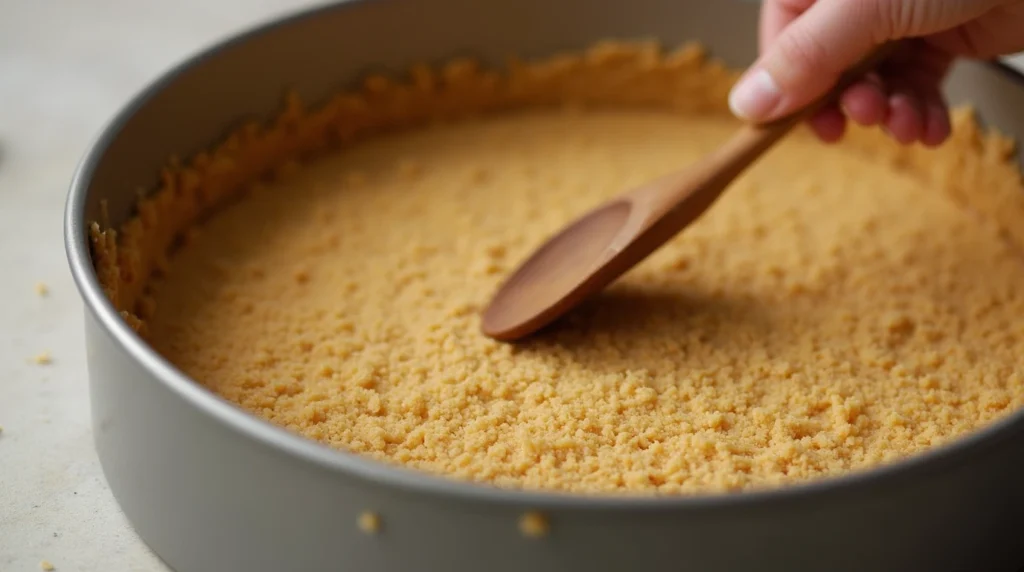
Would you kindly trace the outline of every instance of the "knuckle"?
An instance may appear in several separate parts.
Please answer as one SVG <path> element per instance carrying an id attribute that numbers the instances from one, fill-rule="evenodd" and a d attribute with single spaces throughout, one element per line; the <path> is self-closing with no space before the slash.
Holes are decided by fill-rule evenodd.
<path id="1" fill-rule="evenodd" d="M 907 36 L 924 27 L 931 16 L 930 12 L 939 4 L 934 2 L 911 0 L 874 0 L 876 15 L 875 21 L 878 27 L 878 32 L 883 35 L 885 39 L 898 39 Z"/>
<path id="2" fill-rule="evenodd" d="M 813 74 L 818 70 L 824 70 L 828 68 L 830 53 L 828 47 L 824 41 L 808 30 L 794 27 L 787 36 L 785 41 L 780 43 L 779 48 L 786 61 L 792 66 L 798 69 L 803 73 Z"/>

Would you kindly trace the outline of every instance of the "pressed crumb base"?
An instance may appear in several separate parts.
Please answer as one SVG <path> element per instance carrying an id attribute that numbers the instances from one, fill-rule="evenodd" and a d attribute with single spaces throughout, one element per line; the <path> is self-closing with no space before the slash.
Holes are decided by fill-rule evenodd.
<path id="1" fill-rule="evenodd" d="M 590 62 L 589 78 L 671 69 L 673 109 L 636 109 L 629 86 L 618 87 L 625 108 L 524 110 L 382 135 L 279 172 L 274 181 L 249 186 L 245 198 L 189 232 L 186 244 L 167 262 L 158 259 L 170 240 L 150 240 L 149 263 L 115 250 L 117 236 L 96 231 L 101 275 L 121 277 L 107 289 L 156 349 L 200 383 L 268 420 L 330 445 L 428 471 L 503 486 L 590 492 L 696 493 L 758 488 L 843 474 L 898 459 L 978 429 L 1024 404 L 1024 328 L 1013 320 L 1024 310 L 1024 266 L 1014 248 L 1016 229 L 998 225 L 985 207 L 1007 210 L 1009 192 L 1024 192 L 999 140 L 982 140 L 967 119 L 958 119 L 955 141 L 939 152 L 899 150 L 862 132 L 843 145 L 827 148 L 798 131 L 739 180 L 705 217 L 602 295 L 546 333 L 514 347 L 480 335 L 479 312 L 503 277 L 550 233 L 600 200 L 696 159 L 729 136 L 737 123 L 710 109 L 731 76 L 709 64 L 652 63 L 632 47 L 602 48 L 616 58 Z M 181 221 L 204 209 L 178 197 L 150 215 L 149 234 L 174 235 L 160 220 Z M 162 269 L 146 290 L 136 286 L 148 263 Z M 964 187 L 972 173 L 986 195 Z"/>

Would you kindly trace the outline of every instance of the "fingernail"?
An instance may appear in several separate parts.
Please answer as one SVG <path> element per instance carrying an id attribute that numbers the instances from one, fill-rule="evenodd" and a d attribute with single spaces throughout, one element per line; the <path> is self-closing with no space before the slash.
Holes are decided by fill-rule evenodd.
<path id="1" fill-rule="evenodd" d="M 766 70 L 758 69 L 744 76 L 732 90 L 729 97 L 729 106 L 733 113 L 740 118 L 747 120 L 759 120 L 765 118 L 780 102 L 782 94 L 776 82 Z"/>

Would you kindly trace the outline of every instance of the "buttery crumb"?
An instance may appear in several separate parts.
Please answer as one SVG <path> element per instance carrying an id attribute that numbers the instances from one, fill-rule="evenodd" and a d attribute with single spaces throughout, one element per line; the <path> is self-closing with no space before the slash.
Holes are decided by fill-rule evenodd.
<path id="1" fill-rule="evenodd" d="M 39 565 L 41 570 L 49 572 L 56 570 L 55 566 L 47 560 L 42 560 Z"/>
<path id="2" fill-rule="evenodd" d="M 299 162 L 295 160 L 287 160 L 275 169 L 275 176 L 279 178 L 288 178 L 300 170 L 301 166 Z"/>
<path id="3" fill-rule="evenodd" d="M 487 179 L 489 175 L 488 171 L 482 167 L 478 167 L 471 169 L 469 176 L 470 181 L 474 183 L 484 183 Z"/>
<path id="4" fill-rule="evenodd" d="M 208 204 L 239 191 L 202 162 L 180 168 L 140 210 L 160 215 L 129 221 L 116 236 L 94 225 L 92 237 L 99 275 L 115 306 L 159 352 L 198 382 L 256 415 L 338 449 L 436 474 L 503 487 L 588 493 L 697 494 L 765 488 L 831 477 L 896 461 L 978 430 L 1024 406 L 1024 338 L 1009 317 L 1024 313 L 1024 268 L 1017 253 L 1024 242 L 1024 187 L 1003 138 L 980 131 L 968 113 L 956 113 L 951 141 L 939 149 L 897 146 L 877 131 L 853 126 L 842 143 L 824 147 L 804 130 L 795 132 L 735 182 L 710 212 L 603 293 L 542 334 L 518 344 L 500 344 L 479 334 L 479 313 L 507 273 L 546 237 L 595 204 L 709 153 L 739 126 L 724 104 L 736 74 L 702 58 L 692 47 L 662 56 L 630 44 L 606 43 L 580 57 L 566 55 L 515 67 L 509 82 L 495 82 L 495 74 L 461 63 L 445 72 L 445 89 L 415 90 L 390 81 L 373 83 L 372 94 L 344 93 L 326 113 L 288 112 L 291 126 L 211 151 L 256 174 L 262 157 L 298 154 L 314 158 L 202 223 L 204 241 L 177 249 L 160 275 L 142 281 L 160 267 L 173 237 L 197 221 L 199 196 Z M 389 172 L 411 156 L 430 173 L 411 181 Z M 319 155 L 325 116 L 344 147 Z"/>
<path id="5" fill-rule="evenodd" d="M 412 159 L 405 159 L 399 163 L 399 172 L 402 176 L 409 177 L 416 177 L 422 174 L 424 169 L 422 163 Z"/>
<path id="6" fill-rule="evenodd" d="M 52 357 L 49 351 L 43 351 L 32 358 L 32 363 L 39 365 L 48 365 L 52 363 Z"/>
<path id="7" fill-rule="evenodd" d="M 350 186 L 356 187 L 364 185 L 367 181 L 367 177 L 366 174 L 360 171 L 353 171 L 345 174 L 344 179 L 345 183 Z"/>
<path id="8" fill-rule="evenodd" d="M 42 282 L 35 283 L 34 289 L 36 294 L 41 297 L 47 297 L 50 292 L 49 288 L 46 284 Z"/>
<path id="9" fill-rule="evenodd" d="M 367 534 L 377 534 L 380 530 L 381 524 L 379 515 L 373 512 L 366 511 L 362 513 L 358 516 L 357 523 L 360 530 Z"/>
<path id="10" fill-rule="evenodd" d="M 545 536 L 549 530 L 549 524 L 547 519 L 543 514 L 536 512 L 528 512 L 520 517 L 519 522 L 519 528 L 521 533 L 525 536 L 531 538 L 539 538 Z"/>

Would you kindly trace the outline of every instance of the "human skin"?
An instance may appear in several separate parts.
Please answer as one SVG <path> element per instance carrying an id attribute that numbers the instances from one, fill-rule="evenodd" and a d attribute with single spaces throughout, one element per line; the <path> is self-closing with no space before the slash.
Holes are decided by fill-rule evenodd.
<path id="1" fill-rule="evenodd" d="M 733 89 L 729 103 L 736 116 L 755 122 L 768 121 L 791 113 L 826 92 L 844 70 L 863 58 L 872 48 L 887 41 L 904 40 L 894 54 L 869 75 L 846 90 L 835 105 L 826 106 L 809 121 L 812 128 L 825 143 L 842 139 L 848 119 L 865 126 L 879 125 L 901 144 L 941 145 L 950 135 L 949 109 L 941 93 L 941 82 L 957 57 L 987 59 L 1024 50 L 1024 0 L 764 0 L 760 24 L 760 56 Z"/>

